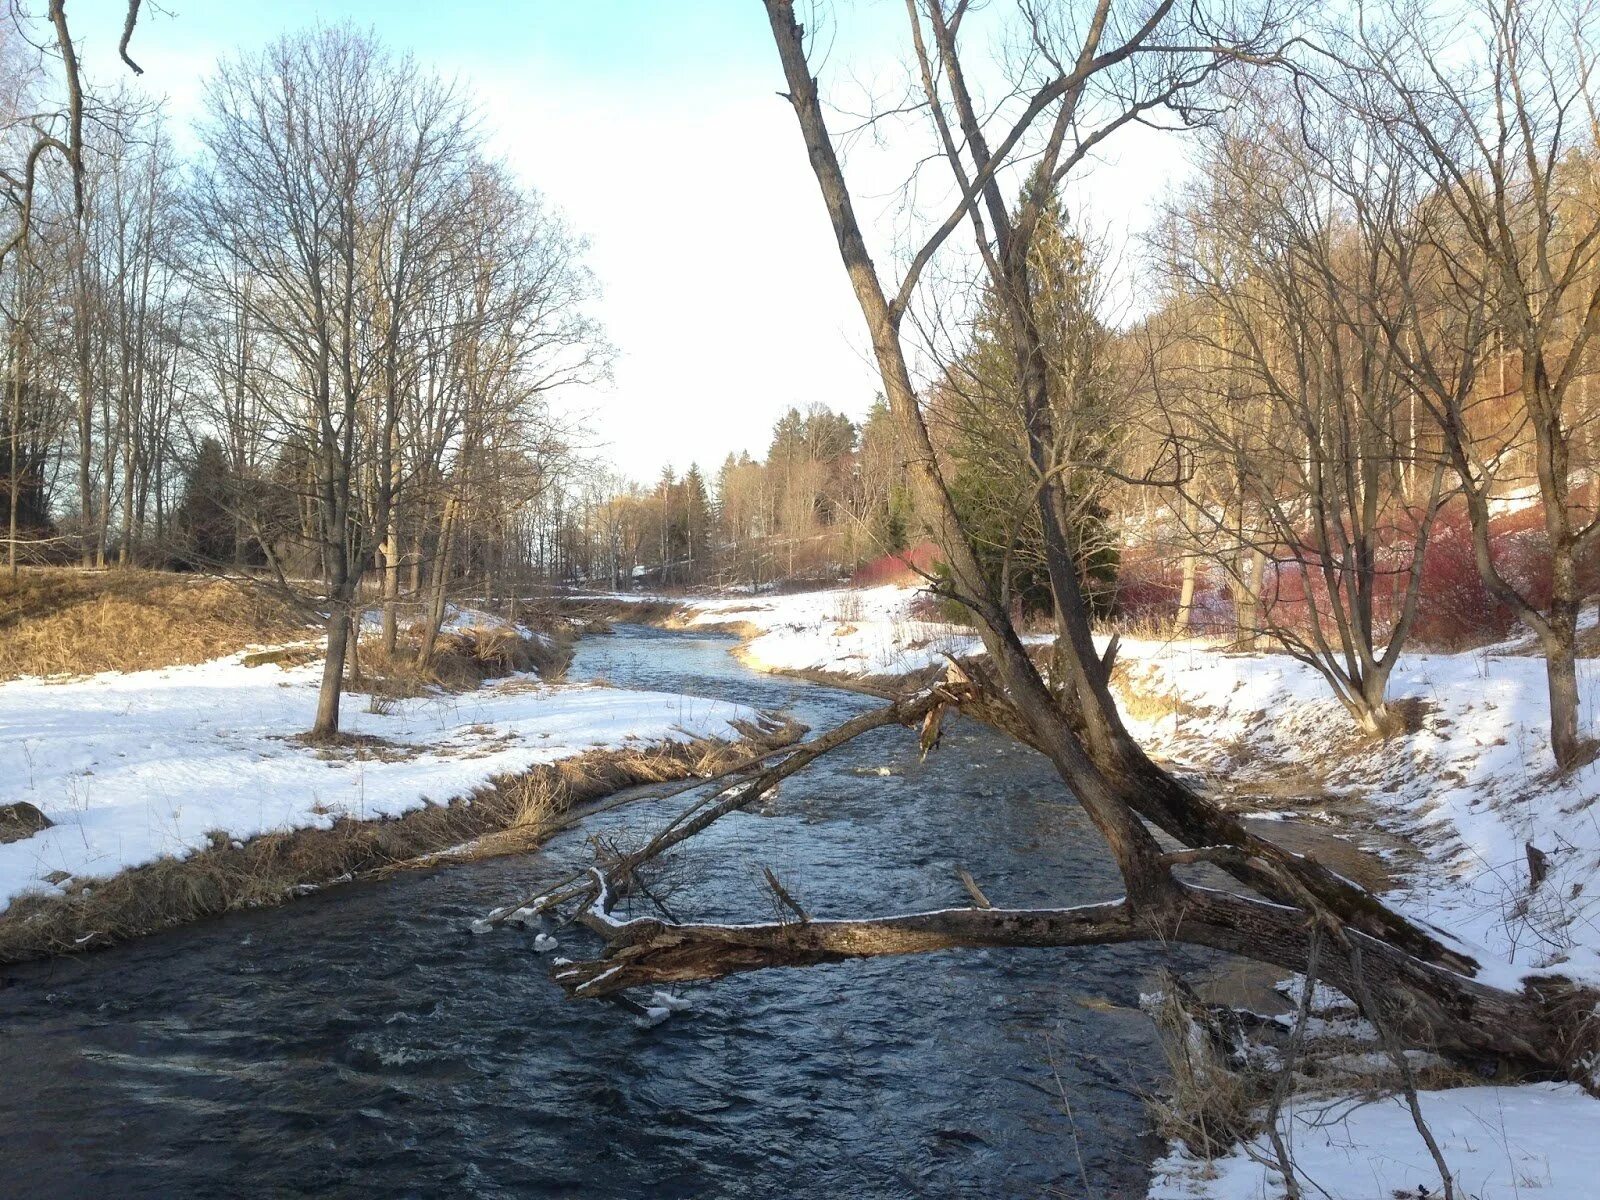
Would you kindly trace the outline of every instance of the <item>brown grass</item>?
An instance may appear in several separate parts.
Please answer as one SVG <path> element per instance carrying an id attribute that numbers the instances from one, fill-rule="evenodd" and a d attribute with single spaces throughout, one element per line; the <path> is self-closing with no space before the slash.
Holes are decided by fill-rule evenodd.
<path id="1" fill-rule="evenodd" d="M 1255 1110 L 1267 1097 L 1269 1088 L 1259 1072 L 1244 1069 L 1226 1047 L 1227 1034 L 1216 1025 L 1214 1015 L 1199 1003 L 1187 985 L 1171 972 L 1163 972 L 1158 999 L 1150 1009 L 1172 1075 L 1166 1094 L 1148 1101 L 1158 1134 L 1168 1140 L 1181 1140 L 1195 1154 L 1209 1158 L 1226 1152 L 1234 1144 L 1254 1134 L 1260 1126 Z"/>
<path id="2" fill-rule="evenodd" d="M 454 692 L 472 691 L 488 679 L 500 678 L 514 673 L 536 671 L 542 680 L 553 683 L 563 678 L 573 653 L 574 639 L 563 631 L 546 642 L 521 636 L 506 626 L 472 628 L 439 634 L 431 661 L 424 665 L 419 658 L 423 628 L 419 623 L 406 630 L 393 655 L 385 654 L 378 639 L 362 639 L 355 659 L 360 672 L 351 689 L 371 694 L 375 712 L 383 702 L 424 694 L 438 687 Z"/>
<path id="3" fill-rule="evenodd" d="M 573 807 L 635 785 L 713 774 L 757 752 L 797 740 L 802 727 L 790 724 L 775 728 L 745 730 L 748 740 L 735 743 L 707 740 L 619 750 L 597 750 L 493 781 L 466 798 L 425 806 L 398 817 L 367 821 L 341 817 L 328 829 L 304 829 L 262 835 L 241 843 L 214 832 L 211 845 L 184 858 L 167 858 L 105 879 L 76 882 L 66 894 L 20 896 L 0 918 L 0 963 L 10 963 L 109 945 L 165 928 L 245 908 L 280 904 L 307 890 L 415 863 L 448 848 L 474 843 L 455 860 L 524 851 L 538 844 Z"/>
<path id="4" fill-rule="evenodd" d="M 563 618 L 576 624 L 588 632 L 608 632 L 612 623 L 628 623 L 673 628 L 672 619 L 684 611 L 684 605 L 668 600 L 648 600 L 632 601 L 602 597 L 554 597 L 547 602 L 547 607 Z"/>
<path id="5" fill-rule="evenodd" d="M 0 679 L 29 675 L 85 674 L 113 670 L 137 670 L 203 662 L 255 644 L 305 637 L 308 630 L 284 605 L 260 592 L 214 579 L 143 570 L 82 571 L 62 568 L 28 568 L 15 580 L 0 576 Z"/>
<path id="6" fill-rule="evenodd" d="M 1111 683 L 1124 713 L 1138 720 L 1150 720 L 1173 716 L 1197 719 L 1206 716 L 1206 711 L 1181 698 L 1175 691 L 1160 692 L 1155 689 L 1146 675 L 1134 669 L 1125 660 L 1114 663 L 1111 675 Z"/>
<path id="7" fill-rule="evenodd" d="M 1168 1140 L 1181 1140 L 1196 1155 L 1212 1159 L 1263 1131 L 1273 1097 L 1315 1100 L 1360 1096 L 1372 1099 L 1398 1092 L 1403 1079 L 1363 1023 L 1357 1024 L 1355 1007 L 1337 996 L 1331 1004 L 1313 1003 L 1308 1012 L 1319 1020 L 1298 1045 L 1288 1027 L 1223 1006 L 1204 1003 L 1188 985 L 1170 971 L 1162 971 L 1157 1000 L 1146 1007 L 1156 1026 L 1171 1073 L 1165 1094 L 1146 1098 L 1158 1134 Z M 1473 1085 L 1483 1080 L 1437 1056 L 1410 1052 L 1417 1086 L 1429 1090 Z M 1298 985 L 1291 993 L 1280 988 L 1286 1002 L 1299 1004 Z M 1286 1062 L 1293 1075 L 1287 1080 L 1280 1076 Z"/>

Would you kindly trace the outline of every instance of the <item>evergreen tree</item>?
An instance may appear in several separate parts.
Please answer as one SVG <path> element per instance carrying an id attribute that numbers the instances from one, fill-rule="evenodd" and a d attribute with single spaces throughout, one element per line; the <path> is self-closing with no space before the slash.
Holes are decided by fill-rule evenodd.
<path id="1" fill-rule="evenodd" d="M 1090 605 L 1103 613 L 1112 603 L 1118 564 L 1117 544 L 1109 531 L 1103 468 L 1116 444 L 1119 425 L 1115 412 L 1111 334 L 1095 312 L 1095 267 L 1088 249 L 1072 231 L 1058 197 L 1045 209 L 1032 248 L 1032 300 L 1044 342 L 1055 436 L 1054 459 L 1068 499 L 1061 519 L 1070 534 Z M 1041 610 L 1051 603 L 1036 499 L 1036 476 L 1028 455 L 1026 427 L 1006 316 L 1000 298 L 991 292 L 984 298 L 971 348 L 947 373 L 938 401 L 954 469 L 950 489 L 965 526 L 973 533 L 980 562 L 1024 609 Z"/>
<path id="2" fill-rule="evenodd" d="M 238 527 L 232 504 L 233 483 L 225 450 L 217 438 L 207 437 L 202 441 L 194 462 L 187 474 L 177 514 L 177 525 L 183 559 L 193 564 L 231 564 L 238 560 Z"/>
<path id="3" fill-rule="evenodd" d="M 684 542 L 687 561 L 686 578 L 689 583 L 698 582 L 709 574 L 712 564 L 709 550 L 713 516 L 711 501 L 698 465 L 692 462 L 681 484 Z"/>

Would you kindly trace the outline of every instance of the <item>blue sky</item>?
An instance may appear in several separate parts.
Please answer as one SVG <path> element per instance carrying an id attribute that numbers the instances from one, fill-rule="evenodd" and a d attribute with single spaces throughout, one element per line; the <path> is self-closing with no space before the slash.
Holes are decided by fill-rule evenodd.
<path id="1" fill-rule="evenodd" d="M 410 52 L 445 76 L 458 76 L 477 92 L 491 142 L 591 240 L 590 262 L 605 292 L 596 308 L 620 354 L 613 385 L 566 401 L 590 415 L 597 450 L 635 478 L 651 479 L 665 460 L 681 471 L 693 457 L 712 470 L 729 451 L 764 452 L 772 422 L 786 407 L 819 401 L 859 417 L 876 393 L 859 316 L 845 281 L 791 113 L 775 94 L 782 82 L 762 6 L 755 0 L 565 0 L 386 2 L 379 0 L 166 0 L 164 13 L 147 2 L 131 52 L 146 69 L 143 86 L 162 96 L 181 125 L 195 109 L 202 82 L 219 56 L 318 21 L 373 26 L 394 49 Z M 846 89 L 896 74 L 904 9 L 899 0 L 845 0 L 827 7 L 825 76 Z M 84 62 L 95 78 L 107 79 L 121 27 L 124 0 L 74 0 L 70 12 Z M 867 220 L 884 217 L 883 247 L 891 247 L 892 188 L 912 148 L 872 148 L 879 161 L 849 159 Z M 1155 192 L 1166 168 L 1145 153 L 1101 180 L 1099 209 L 1118 214 Z"/>

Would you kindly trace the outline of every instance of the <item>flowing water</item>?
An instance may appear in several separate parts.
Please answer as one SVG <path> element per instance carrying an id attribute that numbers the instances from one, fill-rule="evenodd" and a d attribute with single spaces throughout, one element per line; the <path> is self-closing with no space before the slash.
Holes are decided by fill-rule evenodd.
<path id="1" fill-rule="evenodd" d="M 692 1009 L 650 1029 L 614 1006 L 563 1000 L 525 931 L 470 937 L 467 922 L 583 862 L 590 833 L 651 829 L 690 797 L 626 804 L 556 838 L 539 852 L 339 887 L 279 909 L 233 916 L 81 958 L 11 969 L 0 986 L 0 1197 L 156 1196 L 665 1197 L 1142 1196 L 1152 1147 L 1140 1094 L 1157 1086 L 1161 1059 L 1149 1024 L 1133 1007 L 1156 959 L 1142 948 L 945 953 L 748 975 L 686 990 Z M 768 919 L 773 911 L 764 865 L 816 916 L 861 915 L 967 903 L 955 870 L 969 868 L 997 904 L 1075 903 L 1107 898 L 1119 889 L 1087 823 L 1037 757 L 972 724 L 958 721 L 926 765 L 907 730 L 881 730 L 815 765 L 755 812 L 732 815 L 680 850 L 672 870 L 674 911 L 698 919 Z M 580 644 L 572 675 L 784 709 L 819 730 L 875 702 L 850 692 L 755 674 L 733 661 L 727 640 L 626 627 Z M 596 948 L 587 932 L 565 928 L 559 953 L 576 956 Z"/>

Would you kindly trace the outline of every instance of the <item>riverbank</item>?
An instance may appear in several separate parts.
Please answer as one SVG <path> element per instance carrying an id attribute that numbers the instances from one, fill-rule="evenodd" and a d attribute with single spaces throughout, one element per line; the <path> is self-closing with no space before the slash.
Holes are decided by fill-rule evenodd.
<path id="1" fill-rule="evenodd" d="M 296 894 L 491 834 L 515 831 L 493 843 L 502 852 L 536 844 L 540 827 L 572 805 L 638 783 L 682 778 L 719 767 L 728 757 L 793 740 L 800 731 L 740 705 L 667 693 L 545 682 L 525 671 L 456 692 L 425 686 L 411 695 L 346 695 L 341 739 L 327 746 L 301 739 L 313 711 L 322 666 L 314 645 L 287 655 L 249 651 L 189 665 L 61 680 L 22 678 L 0 683 L 0 805 L 10 818 L 0 827 L 0 963 L 93 947 L 227 910 L 280 902 Z"/>
<path id="2" fill-rule="evenodd" d="M 1395 672 L 1390 693 L 1407 719 L 1406 731 L 1383 742 L 1362 736 L 1313 670 L 1279 653 L 1233 653 L 1200 640 L 1122 639 L 1116 684 L 1131 728 L 1151 751 L 1238 811 L 1261 821 L 1316 827 L 1383 859 L 1391 885 L 1385 899 L 1417 920 L 1447 929 L 1484 965 L 1485 980 L 1514 988 L 1527 976 L 1558 975 L 1600 983 L 1600 808 L 1600 763 L 1562 779 L 1550 769 L 1542 662 L 1518 642 L 1456 654 L 1405 654 Z M 909 678 L 981 649 L 972 631 L 938 620 L 910 588 L 892 587 L 686 601 L 668 622 L 682 628 L 734 631 L 741 660 L 758 669 L 855 683 Z M 1479 1081 L 1438 1077 L 1420 1101 L 1463 1195 L 1485 1200 L 1525 1196 L 1587 1198 L 1596 1171 L 1583 1130 L 1600 1117 L 1596 1102 L 1571 1085 L 1465 1086 Z M 1361 1078 L 1335 1072 L 1297 1081 L 1301 1091 L 1285 1105 L 1278 1124 L 1306 1175 L 1334 1198 L 1438 1194 L 1440 1178 L 1403 1104 L 1383 1099 L 1382 1069 Z M 1257 1132 L 1216 1160 L 1175 1141 L 1157 1164 L 1151 1196 L 1163 1200 L 1254 1200 L 1285 1195 L 1267 1139 Z M 1316 1019 L 1339 1033 L 1334 1052 L 1371 1059 L 1371 1034 L 1336 997 L 1318 997 Z M 1600 690 L 1592 659 L 1580 667 L 1584 728 L 1594 729 Z M 1298 980 L 1278 984 L 1286 1001 L 1298 997 Z M 1243 1053 L 1273 1053 L 1258 1041 Z"/>

